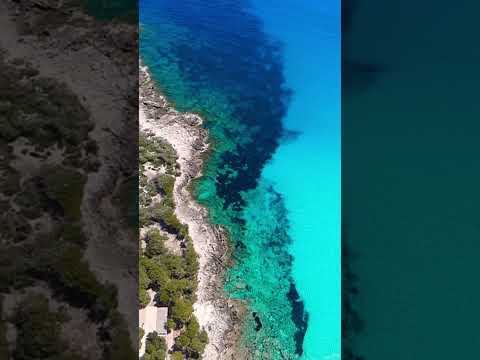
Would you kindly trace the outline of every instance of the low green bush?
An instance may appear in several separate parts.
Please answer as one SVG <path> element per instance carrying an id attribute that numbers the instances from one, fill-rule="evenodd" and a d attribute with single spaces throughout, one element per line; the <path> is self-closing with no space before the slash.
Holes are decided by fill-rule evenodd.
<path id="1" fill-rule="evenodd" d="M 144 360 L 165 360 L 166 356 L 167 350 L 166 342 L 164 338 L 160 336 L 155 332 L 154 332 L 147 335 L 145 353 Z"/>
<path id="2" fill-rule="evenodd" d="M 153 257 L 166 254 L 167 252 L 164 244 L 168 239 L 166 236 L 161 234 L 159 230 L 155 228 L 150 230 L 146 235 L 145 239 L 146 243 L 146 247 L 145 254 L 148 257 Z"/>

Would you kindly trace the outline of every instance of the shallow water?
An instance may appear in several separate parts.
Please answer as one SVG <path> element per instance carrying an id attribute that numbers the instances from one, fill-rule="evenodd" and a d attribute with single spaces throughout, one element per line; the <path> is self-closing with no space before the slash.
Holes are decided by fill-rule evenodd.
<path id="1" fill-rule="evenodd" d="M 196 185 L 197 199 L 209 208 L 212 222 L 222 224 L 230 231 L 235 264 L 229 271 L 225 288 L 232 297 L 246 300 L 252 313 L 246 319 L 243 344 L 259 359 L 325 359 L 338 354 L 340 345 L 340 246 L 339 79 L 338 13 L 336 4 L 317 5 L 310 1 L 274 3 L 266 0 L 251 2 L 235 0 L 200 1 L 140 0 L 141 54 L 162 89 L 179 110 L 194 111 L 202 114 L 210 131 L 214 150 L 206 165 L 205 175 Z"/>
<path id="2" fill-rule="evenodd" d="M 304 343 L 304 359 L 340 359 L 340 134 L 340 24 L 339 19 L 340 3 L 336 1 L 285 1 L 280 3 L 267 0 L 257 0 L 256 12 L 263 20 L 266 31 L 284 43 L 284 69 L 287 85 L 294 93 L 286 116 L 283 121 L 285 128 L 299 133 L 295 140 L 281 145 L 263 172 L 264 177 L 273 181 L 276 190 L 283 196 L 291 227 L 289 233 L 293 240 L 291 251 L 294 258 L 293 269 L 293 278 L 309 316 L 309 324 Z"/>

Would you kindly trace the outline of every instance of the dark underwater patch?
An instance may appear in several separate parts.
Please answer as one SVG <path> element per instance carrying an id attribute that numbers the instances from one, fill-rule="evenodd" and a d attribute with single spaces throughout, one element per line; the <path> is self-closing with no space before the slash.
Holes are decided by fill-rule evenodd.
<path id="1" fill-rule="evenodd" d="M 254 319 L 256 324 L 255 329 L 258 333 L 262 327 L 262 323 L 258 314 L 256 313 L 258 312 L 253 312 L 252 315 Z"/>
<path id="2" fill-rule="evenodd" d="M 295 141 L 302 133 L 302 132 L 295 130 L 293 130 L 283 129 L 282 136 L 281 134 L 280 142 L 286 144 L 284 143 L 289 143 Z"/>
<path id="3" fill-rule="evenodd" d="M 295 336 L 296 352 L 300 357 L 303 353 L 303 344 L 308 325 L 308 314 L 305 310 L 303 301 L 301 300 L 297 290 L 293 281 L 290 286 L 290 289 L 288 294 L 288 298 L 292 306 L 292 319 L 296 325 L 297 329 Z"/>

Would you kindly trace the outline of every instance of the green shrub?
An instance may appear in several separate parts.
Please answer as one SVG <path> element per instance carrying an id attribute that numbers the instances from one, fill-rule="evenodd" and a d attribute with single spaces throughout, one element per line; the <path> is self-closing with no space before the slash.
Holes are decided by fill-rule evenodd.
<path id="1" fill-rule="evenodd" d="M 183 238 L 188 232 L 186 225 L 181 224 L 174 212 L 174 208 L 170 206 L 164 201 L 153 205 L 149 208 L 148 215 L 149 219 L 161 223 L 168 232 L 179 235 Z"/>
<path id="2" fill-rule="evenodd" d="M 115 310 L 110 314 L 108 331 L 110 340 L 104 347 L 103 360 L 132 360 L 138 357 L 138 353 L 133 348 L 130 336 L 126 322 L 119 312 Z"/>
<path id="3" fill-rule="evenodd" d="M 74 170 L 67 169 L 60 167 L 46 167 L 43 171 L 43 177 L 47 190 L 47 195 L 52 199 L 58 202 L 64 210 L 64 214 L 67 219 L 73 221 L 79 221 L 81 216 L 81 211 L 80 207 L 83 196 L 83 190 L 87 179 L 85 175 Z"/>
<path id="4" fill-rule="evenodd" d="M 175 344 L 178 349 L 183 350 L 187 348 L 190 344 L 190 338 L 184 333 L 180 334 L 175 340 Z"/>
<path id="5" fill-rule="evenodd" d="M 148 135 L 144 132 L 140 132 L 139 137 L 139 161 L 142 167 L 148 162 L 149 163 L 156 167 L 165 166 L 167 170 L 167 172 L 173 175 L 175 171 L 177 156 L 176 152 L 170 144 L 161 138 Z"/>
<path id="6" fill-rule="evenodd" d="M 106 318 L 111 310 L 116 308 L 118 304 L 116 287 L 110 284 L 102 285 L 90 270 L 87 261 L 82 259 L 82 251 L 78 246 L 69 244 L 63 249 L 61 254 L 57 260 L 53 262 L 45 274 L 46 278 L 54 288 L 58 292 L 70 303 L 76 306 L 88 306 L 90 309 L 90 316 L 96 320 L 101 320 Z"/>
<path id="7" fill-rule="evenodd" d="M 76 224 L 66 223 L 63 227 L 61 236 L 64 241 L 68 243 L 76 244 L 76 245 L 84 247 L 86 242 L 86 239 L 84 234 L 82 230 L 82 226 L 80 224 Z"/>
<path id="8" fill-rule="evenodd" d="M 112 204 L 120 209 L 124 219 L 130 226 L 136 229 L 138 225 L 139 215 L 139 191 L 138 176 L 133 176 L 126 179 L 118 185 L 116 190 L 112 197 Z"/>
<path id="9" fill-rule="evenodd" d="M 178 280 L 174 279 L 170 279 L 167 283 L 160 287 L 155 300 L 159 304 L 165 306 L 169 306 L 173 304 L 178 298 L 183 297 L 190 298 L 193 292 L 194 287 L 191 281 L 187 279 Z"/>
<path id="10" fill-rule="evenodd" d="M 166 356 L 167 348 L 165 339 L 157 334 L 158 333 L 154 332 L 147 335 L 145 353 L 144 360 L 165 360 Z"/>
<path id="11" fill-rule="evenodd" d="M 145 307 L 150 301 L 150 297 L 147 292 L 147 290 L 150 285 L 150 278 L 149 278 L 145 268 L 144 262 L 140 258 L 139 265 L 139 303 L 141 308 Z"/>
<path id="12" fill-rule="evenodd" d="M 192 316 L 193 314 L 193 310 L 192 303 L 189 301 L 185 299 L 180 298 L 175 300 L 175 302 L 171 310 L 172 312 L 172 319 L 178 324 L 184 324 L 188 322 Z"/>
<path id="13" fill-rule="evenodd" d="M 182 353 L 177 351 L 175 352 L 173 352 L 170 357 L 171 360 L 183 360 L 185 359 Z"/>
<path id="14" fill-rule="evenodd" d="M 172 279 L 180 279 L 184 278 L 188 275 L 185 268 L 185 263 L 184 259 L 180 256 L 166 255 L 159 258 L 159 262 L 161 262 L 163 267 L 167 270 L 169 274 Z"/>
<path id="15" fill-rule="evenodd" d="M 149 303 L 150 301 L 150 297 L 146 289 L 139 287 L 139 304 L 141 308 L 142 308 L 146 307 Z"/>
<path id="16" fill-rule="evenodd" d="M 158 229 L 151 229 L 147 234 L 145 239 L 147 244 L 146 247 L 145 255 L 149 257 L 154 257 L 160 255 L 166 254 L 167 252 L 164 243 L 169 239 L 164 235 L 162 235 Z"/>
<path id="17" fill-rule="evenodd" d="M 191 277 L 196 279 L 196 275 L 199 269 L 198 258 L 198 257 L 194 249 L 191 239 L 187 242 L 187 246 L 184 254 L 186 266 L 186 270 L 189 274 L 193 275 Z"/>
<path id="18" fill-rule="evenodd" d="M 174 319 L 168 319 L 166 324 L 167 330 L 169 333 L 176 328 L 176 325 L 174 321 L 172 320 Z"/>
<path id="19" fill-rule="evenodd" d="M 148 208 L 140 207 L 139 210 L 139 227 L 141 228 L 149 225 L 150 223 L 151 225 L 151 216 Z"/>
<path id="20" fill-rule="evenodd" d="M 49 300 L 44 296 L 40 294 L 29 293 L 27 297 L 19 303 L 15 310 L 15 313 L 12 320 L 17 330 L 17 334 L 16 345 L 13 358 L 17 360 L 46 359 L 54 359 L 65 360 L 69 359 L 84 360 L 80 355 L 75 353 L 70 349 L 68 344 L 61 336 L 63 316 L 60 312 L 52 312 L 49 308 Z"/>
<path id="21" fill-rule="evenodd" d="M 156 290 L 163 287 L 167 284 L 169 280 L 168 273 L 160 264 L 154 261 L 149 261 L 146 270 L 148 276 L 150 280 L 150 287 Z"/>
<path id="22" fill-rule="evenodd" d="M 172 198 L 173 194 L 175 180 L 175 177 L 165 174 L 161 174 L 159 175 L 153 179 L 153 181 L 157 188 L 164 196 Z"/>
<path id="23" fill-rule="evenodd" d="M 200 358 L 208 341 L 208 337 L 205 331 L 200 329 L 200 327 L 196 319 L 193 317 L 191 318 L 182 334 L 176 338 L 175 345 L 175 349 L 182 352 L 186 358 L 192 358 L 196 359 Z"/>

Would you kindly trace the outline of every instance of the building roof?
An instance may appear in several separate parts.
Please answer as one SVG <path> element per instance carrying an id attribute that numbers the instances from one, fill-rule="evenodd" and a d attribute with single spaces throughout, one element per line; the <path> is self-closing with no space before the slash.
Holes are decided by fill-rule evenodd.
<path id="1" fill-rule="evenodd" d="M 146 336 L 153 332 L 157 332 L 161 336 L 167 336 L 167 330 L 166 326 L 168 315 L 168 307 L 158 307 L 154 305 L 155 292 L 151 289 L 147 290 L 150 298 L 150 303 L 144 308 L 139 310 L 139 326 L 144 330 L 144 334 L 139 351 L 139 355 L 140 357 L 144 355 L 146 342 Z"/>
<path id="2" fill-rule="evenodd" d="M 166 326 L 168 314 L 168 307 L 158 307 L 150 305 L 140 310 L 139 315 L 139 319 L 140 325 L 144 330 L 146 334 L 156 331 L 160 335 L 166 335 L 167 333 Z"/>
<path id="3" fill-rule="evenodd" d="M 141 346 L 139 350 L 139 356 L 142 357 L 145 352 L 146 339 L 147 335 L 155 331 L 161 336 L 167 336 L 167 331 L 166 326 L 168 315 L 168 307 L 158 307 L 154 305 L 153 301 L 155 294 L 152 290 L 148 290 L 151 301 L 147 306 L 139 311 L 139 325 L 144 331 L 144 336 L 141 342 Z"/>

